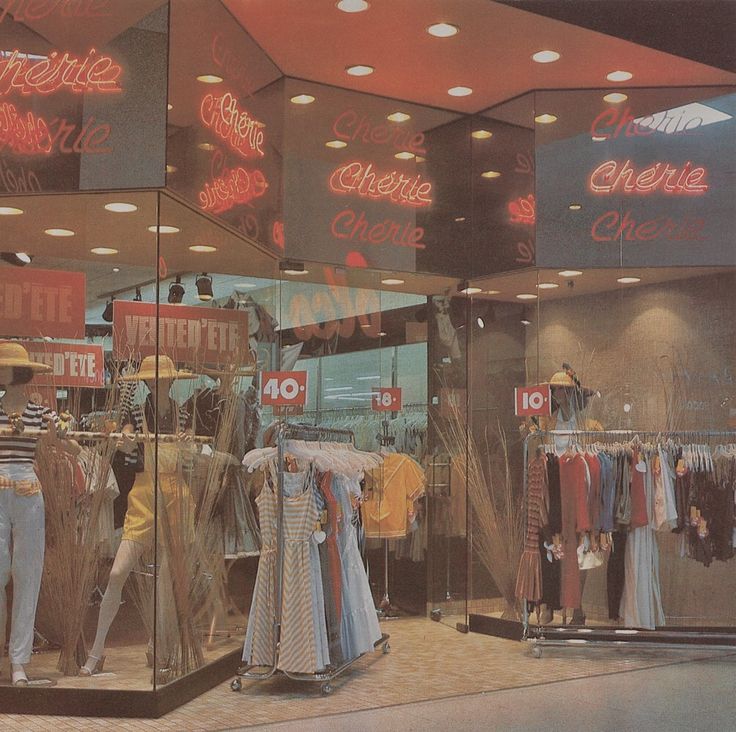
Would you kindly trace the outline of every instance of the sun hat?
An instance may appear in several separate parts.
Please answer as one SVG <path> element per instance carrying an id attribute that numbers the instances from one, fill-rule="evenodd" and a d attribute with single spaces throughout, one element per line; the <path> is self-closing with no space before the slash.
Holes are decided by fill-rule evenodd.
<path id="1" fill-rule="evenodd" d="M 583 387 L 577 378 L 575 373 L 571 368 L 563 366 L 564 370 L 556 371 L 547 382 L 542 382 L 543 385 L 549 385 L 552 387 L 575 388 L 580 389 L 585 396 L 591 396 L 595 394 L 596 390 L 591 388 Z"/>
<path id="2" fill-rule="evenodd" d="M 52 367 L 46 364 L 30 360 L 27 350 L 19 342 L 7 341 L 2 341 L 0 344 L 0 367 L 28 368 L 37 373 L 47 373 L 52 371 Z"/>
<path id="3" fill-rule="evenodd" d="M 157 377 L 161 379 L 193 379 L 198 378 L 198 375 L 188 371 L 177 369 L 170 357 L 163 355 L 158 355 L 158 375 L 156 368 L 156 355 L 150 355 L 143 359 L 137 372 L 132 374 L 125 375 L 120 377 L 122 381 L 139 381 L 153 379 Z"/>

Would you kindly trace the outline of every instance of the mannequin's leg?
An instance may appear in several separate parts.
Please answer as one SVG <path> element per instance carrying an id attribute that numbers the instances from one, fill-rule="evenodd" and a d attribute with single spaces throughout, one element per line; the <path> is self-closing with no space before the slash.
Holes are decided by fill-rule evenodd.
<path id="1" fill-rule="evenodd" d="M 123 588 L 130 574 L 143 553 L 144 546 L 136 541 L 122 540 L 114 560 L 106 590 L 101 603 L 95 639 L 84 667 L 88 673 L 92 673 L 103 656 L 106 638 L 110 627 L 119 609 Z"/>
<path id="2" fill-rule="evenodd" d="M 13 602 L 9 654 L 11 664 L 13 683 L 28 683 L 23 666 L 30 662 L 33 647 L 35 618 L 43 568 L 45 544 L 45 517 L 43 496 L 41 492 L 28 496 L 20 496 L 10 491 L 13 543 L 12 572 L 14 597 Z"/>
<path id="3" fill-rule="evenodd" d="M 5 635 L 7 620 L 7 605 L 6 588 L 11 576 L 11 556 L 10 552 L 11 534 L 11 526 L 10 517 L 7 508 L 7 502 L 10 492 L 6 490 L 0 490 L 0 659 L 2 656 L 6 639 Z"/>

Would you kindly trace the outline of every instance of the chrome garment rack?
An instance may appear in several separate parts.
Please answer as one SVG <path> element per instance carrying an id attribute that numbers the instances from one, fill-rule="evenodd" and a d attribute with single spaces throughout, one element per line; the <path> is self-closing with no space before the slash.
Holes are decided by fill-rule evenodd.
<path id="1" fill-rule="evenodd" d="M 624 648 L 622 647 L 713 650 L 736 652 L 736 632 L 731 628 L 706 627 L 698 628 L 658 628 L 651 630 L 606 626 L 592 627 L 531 625 L 528 602 L 523 599 L 523 640 L 529 642 L 531 654 L 536 658 L 541 658 L 544 646 L 554 646 L 568 648 L 579 648 L 587 646 Z M 683 444 L 696 442 L 705 443 L 716 438 L 736 442 L 736 431 L 700 431 L 696 430 L 666 431 L 615 430 L 539 430 L 528 433 L 523 444 L 523 500 L 526 507 L 528 486 L 529 444 L 534 441 L 546 442 L 546 438 L 562 437 L 583 438 L 582 445 L 615 440 L 631 442 L 637 438 L 654 438 L 654 441 L 673 440 Z M 525 509 L 525 535 L 527 514 Z"/>
<path id="2" fill-rule="evenodd" d="M 231 682 L 231 689 L 239 692 L 242 688 L 242 679 L 266 680 L 278 673 L 295 680 L 321 683 L 322 695 L 330 695 L 333 690 L 331 682 L 365 654 L 349 660 L 336 667 L 328 666 L 325 671 L 310 673 L 296 673 L 277 668 L 280 654 L 284 565 L 284 494 L 283 490 L 286 449 L 286 441 L 292 439 L 354 443 L 354 434 L 351 430 L 334 429 L 298 423 L 293 424 L 283 422 L 278 424 L 276 431 L 277 461 L 277 529 L 275 598 L 273 618 L 273 664 L 264 673 L 253 670 L 264 666 L 246 665 L 238 669 L 236 678 Z M 375 649 L 381 646 L 384 654 L 390 652 L 389 635 L 385 634 L 374 644 Z"/>

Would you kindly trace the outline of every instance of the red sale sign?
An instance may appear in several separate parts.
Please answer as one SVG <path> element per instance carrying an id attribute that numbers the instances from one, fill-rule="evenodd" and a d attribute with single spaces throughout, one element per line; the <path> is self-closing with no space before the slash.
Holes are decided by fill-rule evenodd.
<path id="1" fill-rule="evenodd" d="M 33 380 L 33 386 L 50 385 L 57 387 L 77 387 L 104 388 L 104 351 L 102 345 L 89 344 L 23 341 L 22 343 L 28 352 L 31 360 L 47 364 L 54 370 L 48 374 L 36 375 Z"/>
<path id="2" fill-rule="evenodd" d="M 0 267 L 0 336 L 15 337 L 19 336 L 65 338 L 73 339 L 84 338 L 85 332 L 86 281 L 84 273 L 57 270 L 21 269 L 10 267 Z"/>
<path id="3" fill-rule="evenodd" d="M 157 334 L 156 303 L 115 300 L 113 307 L 113 358 L 120 360 L 142 357 L 155 354 L 158 345 L 160 353 L 167 355 L 176 362 L 185 364 L 194 371 L 201 365 L 220 365 L 242 360 L 242 354 L 248 354 L 248 317 L 247 312 L 236 310 L 160 304 Z"/>
<path id="4" fill-rule="evenodd" d="M 402 407 L 402 399 L 401 388 L 374 388 L 372 394 L 372 411 L 400 411 Z"/>
<path id="5" fill-rule="evenodd" d="M 526 387 L 515 387 L 515 415 L 526 417 L 530 416 L 551 415 L 551 388 L 549 384 Z"/>
<path id="6" fill-rule="evenodd" d="M 281 407 L 289 407 L 304 406 L 306 402 L 307 388 L 307 371 L 291 371 L 289 372 L 264 372 L 262 379 L 262 389 L 261 400 L 262 404 Z"/>

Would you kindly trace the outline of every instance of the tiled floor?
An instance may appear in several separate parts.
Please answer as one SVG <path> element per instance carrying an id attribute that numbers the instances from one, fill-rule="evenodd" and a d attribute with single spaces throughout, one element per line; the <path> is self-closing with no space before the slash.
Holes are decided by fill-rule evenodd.
<path id="1" fill-rule="evenodd" d="M 335 682 L 333 696 L 321 697 L 318 685 L 301 684 L 281 677 L 264 682 L 244 682 L 242 693 L 233 693 L 226 682 L 159 720 L 126 720 L 0 715 L 0 730 L 18 730 L 93 730 L 114 724 L 116 729 L 138 731 L 167 730 L 208 731 L 248 727 L 275 722 L 294 720 L 430 700 L 628 671 L 708 658 L 718 655 L 712 651 L 652 649 L 639 650 L 591 648 L 547 649 L 542 659 L 533 659 L 522 644 L 477 634 L 461 634 L 445 625 L 422 618 L 414 618 L 386 623 L 384 630 L 391 634 L 391 654 L 378 654 L 360 659 L 345 675 Z"/>

